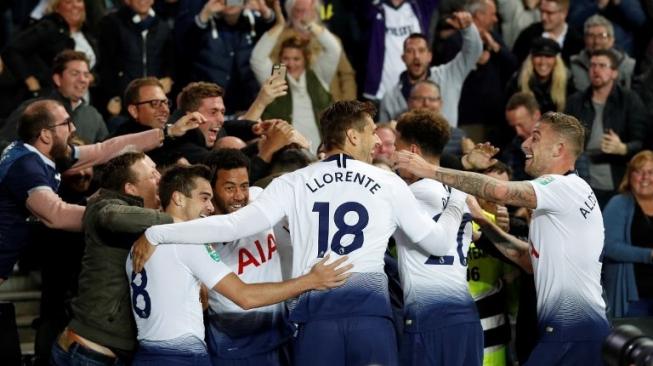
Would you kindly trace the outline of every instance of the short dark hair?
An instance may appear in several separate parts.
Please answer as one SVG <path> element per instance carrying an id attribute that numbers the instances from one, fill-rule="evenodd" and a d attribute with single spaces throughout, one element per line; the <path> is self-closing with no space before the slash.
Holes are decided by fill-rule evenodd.
<path id="1" fill-rule="evenodd" d="M 445 118 L 441 115 L 432 111 L 423 109 L 419 109 L 400 114 L 396 127 L 399 137 L 406 142 L 418 145 L 425 155 L 434 156 L 440 156 L 444 147 L 448 141 L 451 134 L 449 125 Z"/>
<path id="2" fill-rule="evenodd" d="M 496 161 L 492 166 L 482 171 L 483 174 L 494 173 L 498 174 L 502 174 L 504 173 L 508 176 L 509 180 L 511 180 L 513 175 L 513 171 L 511 167 L 501 161 Z"/>
<path id="3" fill-rule="evenodd" d="M 174 192 L 179 192 L 187 197 L 191 197 L 193 190 L 197 188 L 195 183 L 195 179 L 200 178 L 210 181 L 211 173 L 209 168 L 204 165 L 196 164 L 198 165 L 184 166 L 175 166 L 169 169 L 162 177 L 159 184 L 159 196 L 161 204 L 164 209 L 169 205 Z"/>
<path id="4" fill-rule="evenodd" d="M 90 68 L 89 60 L 85 53 L 68 49 L 63 51 L 56 55 L 53 61 L 52 71 L 53 75 L 56 74 L 61 75 L 64 71 L 68 63 L 74 61 L 82 61 L 86 63 L 89 68 Z"/>
<path id="5" fill-rule="evenodd" d="M 619 58 L 615 52 L 609 49 L 599 49 L 601 50 L 596 50 L 591 52 L 590 55 L 590 60 L 594 57 L 602 56 L 607 57 L 610 61 L 610 68 L 613 70 L 617 70 L 619 66 Z"/>
<path id="6" fill-rule="evenodd" d="M 322 143 L 327 151 L 336 148 L 343 148 L 347 130 L 353 128 L 359 131 L 363 130 L 366 123 L 365 120 L 366 115 L 373 119 L 376 113 L 376 109 L 372 103 L 353 100 L 348 101 L 339 101 L 332 104 L 323 111 L 320 120 L 320 126 L 322 137 Z"/>
<path id="7" fill-rule="evenodd" d="M 183 88 L 178 97 L 179 108 L 184 112 L 192 112 L 197 111 L 203 99 L 214 97 L 222 97 L 224 93 L 224 89 L 215 83 L 203 82 L 192 82 Z"/>
<path id="8" fill-rule="evenodd" d="M 408 41 L 414 39 L 420 39 L 424 40 L 425 43 L 428 50 L 431 51 L 430 44 L 427 38 L 424 34 L 420 33 L 412 33 L 404 40 L 403 45 L 403 49 L 401 49 L 405 52 Z"/>
<path id="9" fill-rule="evenodd" d="M 147 86 L 157 86 L 163 89 L 163 85 L 161 83 L 157 78 L 153 77 L 146 77 L 132 80 L 127 86 L 125 90 L 124 97 L 124 105 L 126 106 L 133 105 L 139 102 L 140 96 L 140 88 Z"/>
<path id="10" fill-rule="evenodd" d="M 116 157 L 110 160 L 101 168 L 101 179 L 99 179 L 100 187 L 106 189 L 124 193 L 124 186 L 128 183 L 134 183 L 138 180 L 137 172 L 131 169 L 134 164 L 139 161 L 146 158 L 145 154 L 141 152 L 127 152 Z"/>
<path id="11" fill-rule="evenodd" d="M 515 110 L 520 107 L 526 108 L 530 114 L 540 110 L 539 104 L 536 99 L 532 93 L 522 92 L 517 92 L 512 95 L 508 101 L 506 105 L 506 111 L 511 111 Z"/>
<path id="12" fill-rule="evenodd" d="M 316 158 L 308 150 L 295 146 L 287 146 L 274 153 L 271 162 L 270 174 L 275 174 L 285 172 L 291 172 L 307 166 L 316 161 Z"/>
<path id="13" fill-rule="evenodd" d="M 249 171 L 250 164 L 250 160 L 240 149 L 230 149 L 221 149 L 211 152 L 203 162 L 210 170 L 210 181 L 213 188 L 217 180 L 218 172 L 220 170 L 229 170 L 241 168 L 244 168 Z"/>
<path id="14" fill-rule="evenodd" d="M 57 122 L 54 120 L 54 116 L 50 109 L 58 105 L 63 107 L 63 105 L 58 101 L 50 99 L 43 99 L 32 102 L 27 106 L 18 119 L 17 132 L 18 138 L 22 141 L 29 144 L 33 144 L 39 136 L 42 130 L 48 128 Z"/>
<path id="15" fill-rule="evenodd" d="M 558 112 L 547 112 L 541 117 L 540 122 L 547 123 L 551 126 L 554 131 L 571 143 L 572 151 L 577 158 L 583 151 L 585 142 L 585 128 L 578 119 L 570 115 Z"/>

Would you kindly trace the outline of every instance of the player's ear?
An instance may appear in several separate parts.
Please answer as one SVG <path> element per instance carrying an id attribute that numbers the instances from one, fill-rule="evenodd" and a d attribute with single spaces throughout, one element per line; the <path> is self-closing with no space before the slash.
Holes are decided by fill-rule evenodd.
<path id="1" fill-rule="evenodd" d="M 358 138 L 358 134 L 357 134 L 355 129 L 353 128 L 351 128 L 346 130 L 346 138 L 349 143 L 350 144 L 355 146 L 356 144 L 357 146 Z"/>
<path id="2" fill-rule="evenodd" d="M 411 144 L 409 148 L 410 152 L 415 153 L 421 155 L 421 149 L 418 145 L 414 144 Z"/>
<path id="3" fill-rule="evenodd" d="M 172 194 L 171 201 L 170 203 L 176 205 L 174 206 L 182 207 L 185 205 L 185 201 L 186 197 L 185 195 L 178 191 L 174 191 Z"/>

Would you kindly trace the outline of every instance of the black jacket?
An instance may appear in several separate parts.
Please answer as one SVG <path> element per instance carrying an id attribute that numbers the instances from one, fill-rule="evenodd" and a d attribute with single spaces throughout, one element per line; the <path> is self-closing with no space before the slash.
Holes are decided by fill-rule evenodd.
<path id="1" fill-rule="evenodd" d="M 156 16 L 148 18 L 138 24 L 133 22 L 134 12 L 126 6 L 103 17 L 99 26 L 99 40 L 100 62 L 97 67 L 100 81 L 99 85 L 101 89 L 104 101 L 116 96 L 121 96 L 130 80 L 147 76 L 152 76 L 158 78 L 173 77 L 174 57 L 173 41 L 171 35 L 171 31 L 167 23 Z M 147 28 L 147 36 L 143 39 L 141 32 Z"/>
<path id="2" fill-rule="evenodd" d="M 643 104 L 638 96 L 634 92 L 615 85 L 606 102 L 603 113 L 603 128 L 613 130 L 627 146 L 628 154 L 624 156 L 605 154 L 598 151 L 586 151 L 588 158 L 597 163 L 610 163 L 614 187 L 618 187 L 630 157 L 641 150 L 647 133 L 647 127 L 646 112 Z M 586 136 L 588 140 L 595 117 L 595 112 L 592 102 L 592 90 L 590 86 L 587 90 L 575 94 L 568 98 L 566 112 L 578 118 L 587 129 Z"/>
<path id="3" fill-rule="evenodd" d="M 55 56 L 64 49 L 75 49 L 75 42 L 70 36 L 69 26 L 61 15 L 54 12 L 45 16 L 37 22 L 14 35 L 2 55 L 3 59 L 19 81 L 23 81 L 29 76 L 33 76 L 38 79 L 42 87 L 46 88 L 52 84 L 51 79 L 52 72 L 51 66 Z M 86 29 L 82 27 L 82 32 L 97 56 L 97 48 L 95 40 Z"/>

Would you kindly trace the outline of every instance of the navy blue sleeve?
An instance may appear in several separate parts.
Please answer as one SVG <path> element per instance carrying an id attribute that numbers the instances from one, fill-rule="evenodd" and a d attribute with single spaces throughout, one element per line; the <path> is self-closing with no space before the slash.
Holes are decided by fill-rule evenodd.
<path id="1" fill-rule="evenodd" d="M 23 202 L 27 200 L 28 192 L 32 189 L 39 186 L 47 186 L 53 188 L 52 183 L 54 179 L 46 166 L 39 156 L 35 154 L 29 154 L 18 159 L 10 168 L 3 182 L 11 194 L 19 200 Z"/>

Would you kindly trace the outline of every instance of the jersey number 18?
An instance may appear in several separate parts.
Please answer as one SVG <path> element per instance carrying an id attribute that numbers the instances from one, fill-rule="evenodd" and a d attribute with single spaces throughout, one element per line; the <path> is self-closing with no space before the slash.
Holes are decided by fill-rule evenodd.
<path id="1" fill-rule="evenodd" d="M 331 250 L 341 255 L 345 255 L 363 246 L 364 238 L 363 229 L 368 225 L 369 217 L 367 209 L 359 203 L 350 201 L 343 203 L 336 208 L 333 216 L 333 220 L 338 230 L 334 234 L 331 240 Z M 312 212 L 318 212 L 318 258 L 323 258 L 329 247 L 330 202 L 315 202 Z M 355 212 L 357 216 L 357 221 L 353 224 L 348 224 L 345 220 L 345 215 L 351 212 Z M 354 237 L 351 243 L 346 246 L 342 246 L 342 237 L 349 234 Z"/>

